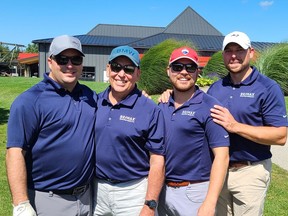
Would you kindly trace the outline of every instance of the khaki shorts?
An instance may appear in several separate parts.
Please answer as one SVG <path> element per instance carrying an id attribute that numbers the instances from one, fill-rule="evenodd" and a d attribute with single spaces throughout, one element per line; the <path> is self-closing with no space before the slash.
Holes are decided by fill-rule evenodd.
<path id="1" fill-rule="evenodd" d="M 261 161 L 257 162 L 244 166 L 237 168 L 234 167 L 229 169 L 227 175 L 224 185 L 218 200 L 216 211 L 216 216 L 238 216 L 242 215 L 249 216 L 256 216 L 263 215 L 264 205 L 265 199 L 270 182 L 271 176 L 271 172 L 272 164 L 271 159 Z"/>

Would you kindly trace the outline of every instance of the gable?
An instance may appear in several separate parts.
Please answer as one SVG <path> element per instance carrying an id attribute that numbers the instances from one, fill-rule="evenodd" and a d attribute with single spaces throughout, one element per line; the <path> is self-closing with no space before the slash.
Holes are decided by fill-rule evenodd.
<path id="1" fill-rule="evenodd" d="M 223 36 L 220 32 L 209 23 L 206 20 L 190 7 L 187 7 L 184 11 L 171 22 L 166 28 L 163 33 L 186 34 L 202 35 L 206 35 Z"/>

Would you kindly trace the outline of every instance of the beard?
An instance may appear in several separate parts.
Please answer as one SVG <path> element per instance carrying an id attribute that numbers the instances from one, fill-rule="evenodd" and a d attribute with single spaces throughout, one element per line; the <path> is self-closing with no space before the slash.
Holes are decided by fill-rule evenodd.
<path id="1" fill-rule="evenodd" d="M 181 93 L 192 91 L 190 90 L 194 90 L 195 86 L 195 83 L 197 83 L 191 80 L 188 82 L 184 84 L 176 80 L 177 81 L 173 82 L 172 83 L 174 90 L 178 91 L 179 92 L 183 92 Z"/>

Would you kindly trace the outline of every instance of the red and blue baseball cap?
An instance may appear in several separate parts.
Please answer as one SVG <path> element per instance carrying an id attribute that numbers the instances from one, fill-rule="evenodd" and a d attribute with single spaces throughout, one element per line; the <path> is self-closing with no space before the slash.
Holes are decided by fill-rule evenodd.
<path id="1" fill-rule="evenodd" d="M 199 65 L 198 62 L 198 53 L 197 55 L 196 51 L 189 47 L 185 46 L 174 50 L 171 55 L 169 61 L 169 65 L 174 62 L 180 59 L 184 58 L 192 60 L 197 66 Z"/>

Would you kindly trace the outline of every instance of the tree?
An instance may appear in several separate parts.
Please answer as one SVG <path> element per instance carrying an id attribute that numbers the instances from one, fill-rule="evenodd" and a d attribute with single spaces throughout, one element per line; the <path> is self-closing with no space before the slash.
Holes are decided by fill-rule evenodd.
<path id="1" fill-rule="evenodd" d="M 19 52 L 20 51 L 18 45 L 15 45 L 10 51 L 8 46 L 4 46 L 0 44 L 0 62 L 2 63 L 6 63 L 10 67 L 13 61 L 17 59 Z M 6 44 L 8 44 L 7 42 Z M 9 45 L 11 45 L 10 43 Z"/>
<path id="2" fill-rule="evenodd" d="M 26 52 L 29 53 L 38 53 L 38 46 L 36 44 L 32 43 L 30 45 L 29 43 L 26 49 Z"/>
<path id="3" fill-rule="evenodd" d="M 5 63 L 5 59 L 9 59 L 8 55 L 9 55 L 10 50 L 9 50 L 8 46 L 4 46 L 0 44 L 0 58 L 1 60 L 0 61 L 3 62 L 4 61 Z"/>

